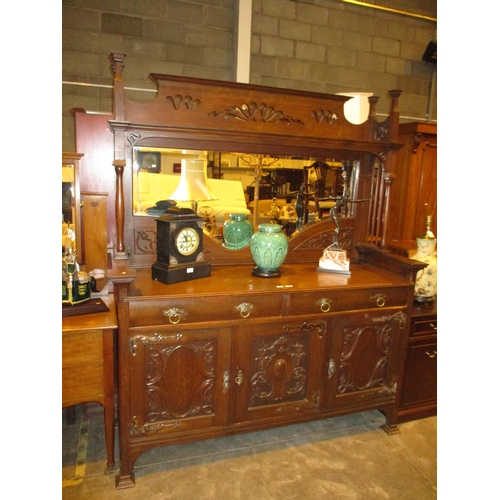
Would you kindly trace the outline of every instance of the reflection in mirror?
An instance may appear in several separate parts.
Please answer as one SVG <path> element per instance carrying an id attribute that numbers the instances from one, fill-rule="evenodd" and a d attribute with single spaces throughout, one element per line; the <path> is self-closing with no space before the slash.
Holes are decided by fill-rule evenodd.
<path id="1" fill-rule="evenodd" d="M 68 152 L 62 152 L 62 253 L 64 254 L 65 248 L 68 244 L 74 253 L 83 261 L 82 248 L 82 239 L 80 233 L 81 229 L 80 220 L 80 193 L 79 172 L 80 160 L 84 155 L 80 153 Z"/>
<path id="2" fill-rule="evenodd" d="M 205 233 L 222 241 L 224 221 L 233 213 L 246 214 L 256 230 L 260 223 L 276 222 L 282 225 L 285 233 L 289 236 L 306 225 L 329 215 L 329 211 L 336 203 L 334 199 L 348 193 L 351 200 L 356 198 L 359 174 L 359 161 L 340 162 L 332 158 L 324 159 L 289 157 L 272 157 L 265 155 L 175 149 L 171 148 L 133 147 L 133 212 L 135 216 L 158 216 L 164 213 L 179 184 L 184 160 L 201 159 L 204 163 L 208 189 L 214 194 L 217 199 L 206 200 L 196 199 L 197 213 L 205 219 Z M 341 217 L 354 217 L 355 203 L 345 206 Z M 179 206 L 192 206 L 189 202 L 176 200 Z M 318 198 L 331 198 L 320 203 Z"/>
<path id="3" fill-rule="evenodd" d="M 62 167 L 62 252 L 65 252 L 66 247 L 71 247 L 73 252 L 76 252 L 76 213 L 75 190 L 75 171 L 74 164 L 63 164 Z"/>

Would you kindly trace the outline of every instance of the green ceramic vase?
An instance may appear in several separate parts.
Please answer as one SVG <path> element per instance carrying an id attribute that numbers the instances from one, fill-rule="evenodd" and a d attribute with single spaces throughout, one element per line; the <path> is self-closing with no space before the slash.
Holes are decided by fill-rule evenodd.
<path id="1" fill-rule="evenodd" d="M 253 232 L 253 225 L 248 219 L 248 215 L 241 213 L 231 213 L 228 218 L 224 223 L 223 228 L 224 246 L 231 249 L 239 249 L 247 246 L 250 242 Z"/>
<path id="2" fill-rule="evenodd" d="M 252 235 L 250 243 L 250 249 L 252 257 L 256 265 L 252 270 L 252 274 L 262 277 L 276 277 L 281 275 L 280 267 L 284 261 L 288 250 L 288 238 L 283 234 L 281 225 L 275 224 L 260 224 L 257 232 Z"/>

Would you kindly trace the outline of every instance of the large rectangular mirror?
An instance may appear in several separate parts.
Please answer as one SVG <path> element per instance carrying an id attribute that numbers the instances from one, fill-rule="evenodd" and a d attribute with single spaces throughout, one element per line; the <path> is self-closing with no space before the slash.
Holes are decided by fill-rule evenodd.
<path id="1" fill-rule="evenodd" d="M 270 206 L 274 203 L 280 210 L 286 205 L 294 205 L 298 191 L 304 186 L 310 196 L 308 201 L 311 217 L 321 218 L 328 215 L 328 210 L 336 202 L 324 203 L 322 212 L 315 198 L 342 196 L 347 181 L 351 199 L 355 199 L 357 193 L 359 162 L 355 162 L 347 178 L 344 174 L 343 162 L 331 158 L 320 162 L 326 167 L 321 173 L 317 166 L 318 162 L 315 158 L 289 157 L 273 157 L 264 155 L 148 147 L 133 147 L 133 212 L 135 216 L 159 216 L 162 206 L 160 202 L 171 199 L 179 184 L 184 161 L 196 159 L 203 161 L 207 185 L 216 198 L 210 200 L 196 199 L 199 215 L 214 217 L 220 227 L 228 214 L 233 212 L 253 214 L 255 225 L 268 215 Z"/>

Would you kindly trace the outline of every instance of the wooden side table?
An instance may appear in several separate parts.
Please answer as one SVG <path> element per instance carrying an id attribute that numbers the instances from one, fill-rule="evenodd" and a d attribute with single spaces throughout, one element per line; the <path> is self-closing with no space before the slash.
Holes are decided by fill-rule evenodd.
<path id="1" fill-rule="evenodd" d="M 117 322 L 114 295 L 110 295 L 101 299 L 109 307 L 109 311 L 62 318 L 62 408 L 86 402 L 99 402 L 104 408 L 106 449 L 108 470 L 114 466 L 114 367 L 114 333 L 117 328 Z"/>

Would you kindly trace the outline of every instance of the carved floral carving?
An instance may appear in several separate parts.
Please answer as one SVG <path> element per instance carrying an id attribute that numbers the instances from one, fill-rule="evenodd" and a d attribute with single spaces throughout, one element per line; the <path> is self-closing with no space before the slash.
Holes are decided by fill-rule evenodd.
<path id="1" fill-rule="evenodd" d="M 308 359 L 305 345 L 295 336 L 286 336 L 260 339 L 261 345 L 257 347 L 252 372 L 250 406 L 279 403 L 298 399 L 302 399 L 306 396 L 307 380 L 307 367 Z"/>
<path id="2" fill-rule="evenodd" d="M 129 146 L 133 146 L 142 136 L 143 135 L 139 132 L 132 132 L 127 134 L 126 140 Z"/>
<path id="3" fill-rule="evenodd" d="M 318 123 L 322 123 L 324 121 L 330 125 L 336 120 L 338 120 L 338 115 L 330 110 L 326 110 L 318 109 L 319 110 L 314 110 L 311 112 L 311 116 L 315 118 Z"/>
<path id="4" fill-rule="evenodd" d="M 218 117 L 222 115 L 223 118 L 227 120 L 232 118 L 243 121 L 250 121 L 270 123 L 285 122 L 289 125 L 291 123 L 303 124 L 302 120 L 292 118 L 281 111 L 275 110 L 275 108 L 264 103 L 259 105 L 253 102 L 251 103 L 233 107 L 220 112 L 214 111 L 208 115 L 212 117 Z"/>
<path id="5" fill-rule="evenodd" d="M 192 111 L 201 104 L 201 101 L 190 96 L 183 96 L 179 94 L 174 95 L 176 96 L 167 96 L 166 99 L 167 101 L 171 102 L 175 110 L 179 110 L 182 107 L 186 108 L 187 110 Z"/>
<path id="6" fill-rule="evenodd" d="M 386 139 L 388 136 L 388 126 L 385 124 L 378 124 L 375 128 L 374 134 L 374 138 L 376 141 L 380 141 Z"/>
<path id="7" fill-rule="evenodd" d="M 400 328 L 404 328 L 405 324 L 406 324 L 407 318 L 406 314 L 400 311 L 396 313 L 393 313 L 395 314 L 385 316 L 373 318 L 373 323 L 380 322 L 394 322 L 398 323 Z"/>
<path id="8" fill-rule="evenodd" d="M 386 324 L 374 326 L 346 328 L 343 333 L 343 341 L 339 372 L 338 393 L 341 394 L 369 389 L 387 387 L 387 369 L 393 324 Z M 359 374 L 362 367 L 370 372 L 369 376 Z M 361 352 L 365 363 L 360 363 Z"/>
<path id="9" fill-rule="evenodd" d="M 419 146 L 423 136 L 422 135 L 421 133 L 412 133 L 411 136 L 411 141 L 412 153 L 415 154 L 417 153 L 418 149 Z"/>
<path id="10" fill-rule="evenodd" d="M 294 251 L 300 251 L 321 250 L 332 244 L 334 234 L 334 230 L 328 230 L 314 237 L 308 239 L 295 248 Z M 352 240 L 353 228 L 346 228 L 340 230 L 338 243 L 341 248 L 348 249 L 352 249 Z"/>
<path id="11" fill-rule="evenodd" d="M 157 247 L 157 236 L 156 231 L 147 229 L 135 229 L 135 245 L 136 253 L 147 254 L 151 254 L 156 253 Z"/>

